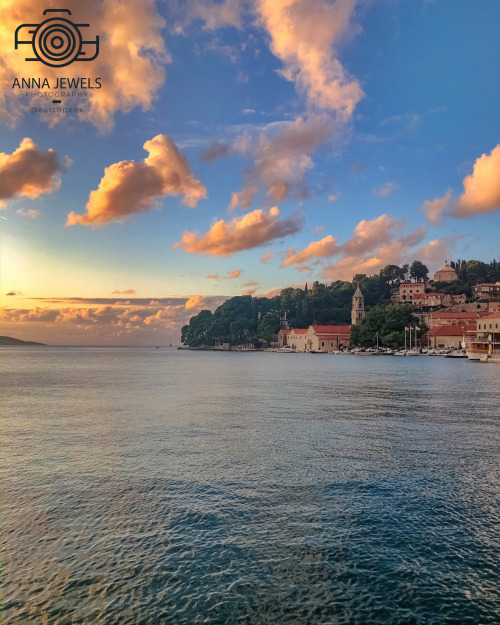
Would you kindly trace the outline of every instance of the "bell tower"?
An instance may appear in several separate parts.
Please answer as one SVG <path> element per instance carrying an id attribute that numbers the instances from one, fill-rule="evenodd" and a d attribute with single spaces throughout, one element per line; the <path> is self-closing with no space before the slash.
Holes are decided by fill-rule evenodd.
<path id="1" fill-rule="evenodd" d="M 351 323 L 353 325 L 360 325 L 362 321 L 365 317 L 364 298 L 361 290 L 358 285 L 352 300 Z"/>

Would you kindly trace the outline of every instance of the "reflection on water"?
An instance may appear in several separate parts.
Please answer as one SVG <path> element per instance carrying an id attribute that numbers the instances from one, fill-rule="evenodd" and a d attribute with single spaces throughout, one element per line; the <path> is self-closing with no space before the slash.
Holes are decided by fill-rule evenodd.
<path id="1" fill-rule="evenodd" d="M 498 476 L 500 367 L 431 358 L 402 359 L 248 353 L 226 354 L 123 348 L 2 348 L 2 464 L 3 616 L 5 624 L 270 624 L 482 624 L 499 622 L 499 525 Z"/>

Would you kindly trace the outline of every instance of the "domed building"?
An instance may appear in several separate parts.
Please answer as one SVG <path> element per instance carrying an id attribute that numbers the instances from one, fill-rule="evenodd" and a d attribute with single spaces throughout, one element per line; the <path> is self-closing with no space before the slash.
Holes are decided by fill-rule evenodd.
<path id="1" fill-rule="evenodd" d="M 436 272 L 434 276 L 434 282 L 452 282 L 457 280 L 458 278 L 457 274 L 453 268 L 445 261 L 444 265 L 439 269 Z"/>

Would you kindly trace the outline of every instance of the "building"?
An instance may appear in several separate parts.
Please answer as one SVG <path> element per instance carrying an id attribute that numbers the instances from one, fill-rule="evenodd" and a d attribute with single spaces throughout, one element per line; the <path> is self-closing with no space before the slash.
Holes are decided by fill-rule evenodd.
<path id="1" fill-rule="evenodd" d="M 309 329 L 292 329 L 287 337 L 287 344 L 297 351 L 304 352 L 306 351 L 306 336 Z"/>
<path id="2" fill-rule="evenodd" d="M 430 328 L 448 326 L 459 326 L 475 324 L 477 319 L 488 313 L 485 311 L 474 310 L 463 312 L 450 312 L 446 310 L 439 310 L 430 314 Z"/>
<path id="3" fill-rule="evenodd" d="M 467 355 L 469 359 L 485 362 L 500 363 L 500 312 L 495 312 L 484 316 L 477 320 L 477 327 L 475 332 L 468 342 L 467 349 Z"/>
<path id="4" fill-rule="evenodd" d="M 495 283 L 484 283 L 478 284 L 473 287 L 473 292 L 474 296 L 478 299 L 491 300 L 500 298 L 500 281 Z"/>
<path id="5" fill-rule="evenodd" d="M 312 325 L 305 329 L 292 329 L 287 336 L 287 340 L 289 345 L 298 352 L 311 352 L 315 351 L 332 352 L 337 351 L 342 347 L 350 345 L 350 326 L 346 325 L 328 325 L 322 326 L 316 325 Z"/>
<path id="6" fill-rule="evenodd" d="M 425 293 L 418 293 L 413 295 L 412 303 L 415 308 L 426 308 L 447 307 L 459 304 L 465 304 L 466 300 L 466 294 L 456 295 L 452 295 L 439 292 L 431 292 Z"/>
<path id="7" fill-rule="evenodd" d="M 396 298 L 398 302 L 412 302 L 413 298 L 417 295 L 425 295 L 425 284 L 422 282 L 410 282 L 406 281 L 399 284 L 399 290 L 398 294 Z"/>
<path id="8" fill-rule="evenodd" d="M 278 332 L 277 337 L 277 347 L 281 348 L 289 344 L 288 342 L 288 338 L 292 330 L 288 329 L 282 329 Z"/>
<path id="9" fill-rule="evenodd" d="M 436 349 L 443 348 L 460 349 L 464 347 L 470 338 L 474 336 L 476 328 L 476 324 L 466 324 L 462 325 L 456 324 L 451 325 L 435 326 L 431 328 L 427 334 L 421 337 L 421 341 L 424 346 L 427 344 L 431 348 Z"/>
<path id="10" fill-rule="evenodd" d="M 458 278 L 456 271 L 445 261 L 444 265 L 439 269 L 437 271 L 434 276 L 434 282 L 452 282 L 457 280 Z"/>
<path id="11" fill-rule="evenodd" d="M 351 328 L 347 325 L 327 325 L 323 326 L 317 325 L 311 325 L 308 329 L 306 337 L 306 351 L 323 351 L 330 352 L 337 351 L 342 347 L 350 345 L 350 336 Z"/>
<path id="12" fill-rule="evenodd" d="M 352 300 L 351 323 L 353 325 L 360 325 L 362 321 L 365 317 L 364 298 L 362 291 L 358 285 Z"/>

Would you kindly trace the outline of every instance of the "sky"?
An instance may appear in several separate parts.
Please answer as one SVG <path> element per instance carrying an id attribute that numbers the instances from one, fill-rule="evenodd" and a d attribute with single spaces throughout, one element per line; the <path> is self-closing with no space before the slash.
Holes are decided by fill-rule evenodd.
<path id="1" fill-rule="evenodd" d="M 43 12 L 62 8 L 58 1 L 3 0 L 0 23 L 0 74 L 2 127 L 0 151 L 1 334 L 53 344 L 146 345 L 180 344 L 181 327 L 204 307 L 213 310 L 227 298 L 245 293 L 258 296 L 315 281 L 350 280 L 355 273 L 374 274 L 386 265 L 422 260 L 432 273 L 447 260 L 460 258 L 490 261 L 500 257 L 500 87 L 498 79 L 500 4 L 497 0 L 281 0 L 109 0 L 65 1 L 65 12 Z M 22 84 L 37 78 L 40 86 Z"/>

